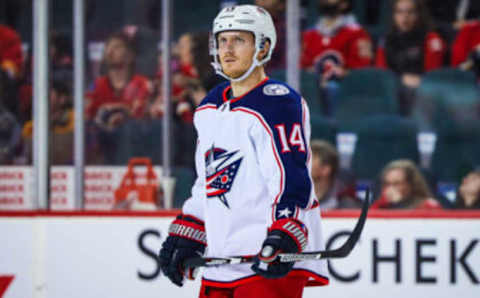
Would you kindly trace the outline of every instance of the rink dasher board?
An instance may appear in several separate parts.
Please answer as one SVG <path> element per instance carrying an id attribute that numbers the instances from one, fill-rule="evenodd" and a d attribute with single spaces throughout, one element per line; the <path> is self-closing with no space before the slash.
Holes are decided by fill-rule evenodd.
<path id="1" fill-rule="evenodd" d="M 36 199 L 34 187 L 35 183 L 33 167 L 27 166 L 0 166 L 0 211 L 5 210 L 21 210 L 28 211 L 34 208 Z M 124 176 L 127 170 L 127 166 L 86 166 L 84 177 L 84 189 L 85 199 L 83 203 L 86 210 L 111 210 L 114 206 L 115 201 L 114 192 L 119 187 Z M 49 205 L 51 210 L 62 211 L 75 211 L 75 171 L 73 166 L 52 166 L 50 173 L 50 200 Z M 140 166 L 135 168 L 135 171 L 138 175 L 136 181 L 139 184 L 144 184 L 145 180 L 146 167 Z M 160 187 L 161 183 L 162 171 L 160 166 L 154 166 L 153 169 L 157 178 L 156 182 Z"/>
<path id="2" fill-rule="evenodd" d="M 93 216 L 88 214 L 67 216 L 58 215 L 52 216 L 32 213 L 32 216 L 8 216 L 0 213 L 0 234 L 3 242 L 0 248 L 0 277 L 14 276 L 2 298 L 45 297 L 51 298 L 72 297 L 160 297 L 198 297 L 199 280 L 187 283 L 182 289 L 172 285 L 159 271 L 158 265 L 154 258 L 166 234 L 167 228 L 173 217 L 119 215 L 115 216 Z M 480 218 L 406 218 L 369 218 L 359 243 L 350 256 L 344 259 L 331 261 L 331 268 L 334 274 L 330 276 L 331 285 L 327 287 L 306 288 L 304 297 L 384 297 L 453 297 L 457 298 L 478 297 L 480 286 L 476 281 L 480 278 Z M 331 242 L 333 249 L 346 239 L 346 234 L 356 222 L 356 217 L 329 217 L 323 221 L 326 242 Z"/>

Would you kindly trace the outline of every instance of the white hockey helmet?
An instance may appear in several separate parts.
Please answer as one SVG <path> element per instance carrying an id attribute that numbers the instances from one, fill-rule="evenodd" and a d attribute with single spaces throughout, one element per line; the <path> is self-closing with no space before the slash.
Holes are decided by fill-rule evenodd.
<path id="1" fill-rule="evenodd" d="M 214 60 L 212 63 L 216 73 L 231 81 L 239 81 L 243 80 L 249 76 L 256 66 L 260 66 L 269 61 L 276 44 L 276 33 L 273 21 L 270 15 L 264 8 L 254 5 L 240 5 L 223 8 L 219 13 L 214 20 L 210 44 L 210 55 L 212 55 Z M 224 31 L 247 31 L 253 33 L 255 40 L 255 52 L 251 66 L 244 74 L 237 78 L 230 77 L 223 72 L 218 56 L 217 34 Z M 270 47 L 266 56 L 260 62 L 257 58 L 258 54 L 263 48 L 267 39 L 270 43 Z"/>

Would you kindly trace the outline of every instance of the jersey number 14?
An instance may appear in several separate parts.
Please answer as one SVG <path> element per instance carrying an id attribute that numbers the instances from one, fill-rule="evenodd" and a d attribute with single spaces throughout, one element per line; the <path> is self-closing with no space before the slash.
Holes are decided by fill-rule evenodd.
<path id="1" fill-rule="evenodd" d="M 305 152 L 305 144 L 303 138 L 301 127 L 299 123 L 294 123 L 291 130 L 289 138 L 287 140 L 287 134 L 285 125 L 283 124 L 276 125 L 275 127 L 278 132 L 280 139 L 282 147 L 282 153 L 291 152 L 290 147 L 298 147 L 298 151 Z"/>

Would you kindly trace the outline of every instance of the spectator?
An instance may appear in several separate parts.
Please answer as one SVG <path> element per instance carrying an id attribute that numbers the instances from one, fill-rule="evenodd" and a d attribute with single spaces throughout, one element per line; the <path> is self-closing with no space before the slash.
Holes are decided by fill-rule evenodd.
<path id="1" fill-rule="evenodd" d="M 286 65 L 286 41 L 287 37 L 286 22 L 286 0 L 255 0 L 255 4 L 264 8 L 269 12 L 272 17 L 277 34 L 277 41 L 275 49 L 272 55 L 271 59 L 266 66 L 267 73 L 279 69 L 285 69 Z"/>
<path id="2" fill-rule="evenodd" d="M 339 158 L 336 149 L 328 142 L 320 140 L 313 140 L 311 144 L 312 156 L 312 176 L 315 192 L 319 201 L 321 209 L 358 208 L 361 204 L 355 197 L 355 187 L 354 183 L 349 184 L 339 178 Z"/>
<path id="3" fill-rule="evenodd" d="M 51 141 L 49 145 L 50 160 L 53 165 L 69 165 L 73 164 L 74 120 L 74 112 L 72 106 L 72 92 L 69 84 L 61 81 L 55 81 L 52 86 L 49 93 L 50 107 L 50 125 L 53 132 Z M 33 120 L 30 120 L 24 125 L 22 135 L 25 145 L 25 152 L 28 163 L 31 163 L 32 159 L 33 147 L 32 139 L 33 133 Z"/>
<path id="4" fill-rule="evenodd" d="M 99 77 L 95 82 L 94 90 L 87 94 L 87 100 L 86 117 L 88 122 L 87 129 L 87 143 L 93 150 L 87 150 L 87 162 L 102 163 L 102 158 L 98 158 L 98 148 L 102 152 L 108 164 L 123 164 L 127 162 L 130 155 L 141 154 L 135 151 L 146 137 L 151 132 L 143 121 L 147 115 L 147 108 L 152 92 L 152 88 L 149 79 L 135 72 L 135 52 L 129 39 L 122 33 L 116 33 L 107 40 L 104 53 L 104 60 L 106 71 L 106 75 Z M 90 152 L 94 155 L 89 156 Z"/>
<path id="5" fill-rule="evenodd" d="M 21 146 L 21 127 L 17 120 L 15 116 L 4 107 L 2 106 L 0 101 L 0 165 L 10 165 L 14 164 Z"/>
<path id="6" fill-rule="evenodd" d="M 3 101 L 3 107 L 9 110 L 16 117 L 19 113 L 19 104 L 17 99 L 16 101 L 16 97 L 18 86 L 18 82 L 22 75 L 23 65 L 23 55 L 20 38 L 16 31 L 4 25 L 0 25 L 0 81 L 2 92 L 6 95 L 2 95 Z"/>
<path id="7" fill-rule="evenodd" d="M 356 21 L 353 15 L 349 13 L 351 6 L 349 0 L 319 0 L 318 4 L 319 8 L 320 17 L 314 29 L 310 29 L 303 33 L 303 47 L 301 57 L 301 64 L 302 68 L 312 71 L 316 71 L 319 76 L 322 103 L 325 114 L 329 116 L 333 115 L 334 103 L 338 89 L 338 85 L 337 81 L 345 76 L 349 70 L 369 66 L 372 61 L 372 45 L 370 36 Z"/>
<path id="8" fill-rule="evenodd" d="M 431 193 L 424 178 L 415 164 L 409 160 L 395 160 L 386 165 L 382 171 L 380 176 L 381 182 L 381 194 L 379 199 L 372 204 L 372 208 L 389 209 L 441 209 L 440 204 L 433 198 Z"/>
<path id="9" fill-rule="evenodd" d="M 176 151 L 175 164 L 192 167 L 194 163 L 193 159 L 196 141 L 197 137 L 193 125 L 193 114 L 196 107 L 206 95 L 208 90 L 219 83 L 219 79 L 215 74 L 210 64 L 209 47 L 209 34 L 206 32 L 198 32 L 194 33 L 186 33 L 182 35 L 174 49 L 173 74 L 173 109 L 175 112 L 176 134 L 180 136 L 175 142 L 177 148 L 182 148 L 182 151 Z M 161 92 L 161 69 L 156 83 L 157 89 L 156 99 L 150 110 L 151 116 L 158 117 L 163 115 L 164 104 Z"/>
<path id="10" fill-rule="evenodd" d="M 458 193 L 455 205 L 455 209 L 480 209 L 480 170 L 476 170 L 471 172 L 464 177 L 460 186 L 458 190 Z"/>
<path id="11" fill-rule="evenodd" d="M 65 34 L 54 31 L 49 33 L 49 52 L 51 79 L 57 83 L 62 82 L 67 89 L 72 89 L 73 79 L 73 51 L 71 37 Z M 27 123 L 32 118 L 33 78 L 33 60 L 32 49 L 30 48 L 25 58 L 25 63 L 24 74 L 20 83 L 17 97 L 19 100 L 19 118 L 23 124 Z"/>
<path id="12" fill-rule="evenodd" d="M 8 74 L 9 78 L 16 79 L 20 77 L 23 66 L 23 56 L 20 37 L 14 30 L 4 25 L 0 25 L 0 69 Z"/>
<path id="13" fill-rule="evenodd" d="M 189 33 L 190 39 L 190 44 L 186 47 L 189 51 L 184 52 L 181 56 L 189 57 L 188 60 L 190 64 L 188 67 L 192 71 L 190 76 L 187 71 L 182 71 L 188 79 L 183 82 L 185 82 L 184 87 L 186 92 L 186 96 L 191 100 L 195 107 L 199 104 L 201 100 L 206 94 L 210 90 L 215 86 L 224 80 L 215 74 L 210 62 L 211 62 L 209 52 L 209 34 L 206 32 Z M 182 60 L 187 60 L 181 58 L 180 62 L 182 69 L 186 68 L 183 65 Z"/>
<path id="14" fill-rule="evenodd" d="M 465 24 L 459 32 L 453 44 L 452 50 L 451 65 L 455 67 L 459 67 L 463 70 L 469 71 L 471 70 L 475 72 L 478 78 L 480 78 L 480 21 L 473 21 Z"/>
<path id="15" fill-rule="evenodd" d="M 146 109 L 151 93 L 151 85 L 149 79 L 143 76 L 135 73 L 135 52 L 128 38 L 122 33 L 118 33 L 111 36 L 106 43 L 104 55 L 104 60 L 106 68 L 106 75 L 98 78 L 95 83 L 94 90 L 87 94 L 87 118 L 96 122 L 100 126 L 108 130 L 112 130 L 125 121 L 130 117 L 137 118 L 143 118 L 146 114 Z"/>
<path id="16" fill-rule="evenodd" d="M 211 58 L 209 53 L 210 47 L 209 33 L 205 32 L 198 32 L 193 35 L 193 45 L 192 49 L 193 57 L 193 65 L 197 72 L 201 83 L 205 91 L 209 91 L 221 82 L 226 81 L 221 77 L 216 75 L 213 68 L 211 64 Z M 199 103 L 198 99 L 195 101 L 197 106 Z M 278 38 L 277 41 L 278 44 Z"/>
<path id="17" fill-rule="evenodd" d="M 415 98 L 415 90 L 420 84 L 421 80 L 421 76 L 424 72 L 439 68 L 443 65 L 445 55 L 447 48 L 445 42 L 437 33 L 433 31 L 429 16 L 425 6 L 422 0 L 394 0 L 392 8 L 392 26 L 390 31 L 380 43 L 377 51 L 376 64 L 377 67 L 390 69 L 400 76 L 402 85 L 399 101 L 401 114 L 406 115 L 410 114 L 412 105 Z"/>
<path id="18" fill-rule="evenodd" d="M 193 111 L 209 90 L 219 83 L 220 81 L 214 72 L 210 64 L 209 47 L 209 34 L 206 32 L 189 33 L 182 34 L 173 50 L 172 72 L 173 72 L 173 90 L 174 109 L 178 118 L 183 122 L 192 123 L 193 119 Z M 157 88 L 156 99 L 150 110 L 151 116 L 158 117 L 163 115 L 163 100 L 161 96 L 161 80 L 162 74 L 161 63 L 161 54 L 159 57 L 159 68 L 155 84 Z"/>
<path id="19" fill-rule="evenodd" d="M 181 122 L 192 123 L 193 119 L 194 104 L 189 100 L 187 92 L 187 87 L 195 83 L 199 84 L 199 72 L 194 66 L 194 54 L 193 49 L 195 45 L 195 38 L 193 33 L 184 33 L 179 39 L 172 52 L 173 59 L 172 64 L 172 80 L 173 88 L 172 92 L 174 109 L 176 117 L 178 117 Z M 150 114 L 154 117 L 159 117 L 163 115 L 164 109 L 164 105 L 161 88 L 162 72 L 162 66 L 161 53 L 159 56 L 159 66 L 156 83 L 157 90 L 156 94 L 156 98 L 150 109 Z"/>

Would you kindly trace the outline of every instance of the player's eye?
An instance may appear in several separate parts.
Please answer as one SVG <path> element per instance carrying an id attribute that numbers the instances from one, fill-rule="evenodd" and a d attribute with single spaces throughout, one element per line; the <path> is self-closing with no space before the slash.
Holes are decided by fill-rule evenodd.
<path id="1" fill-rule="evenodd" d="M 240 37 L 236 37 L 235 40 L 236 43 L 242 44 L 246 41 L 244 39 Z"/>
<path id="2" fill-rule="evenodd" d="M 226 44 L 227 43 L 227 39 L 225 38 L 220 38 L 219 40 L 219 44 L 222 45 Z"/>

